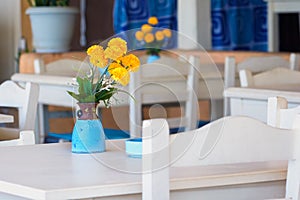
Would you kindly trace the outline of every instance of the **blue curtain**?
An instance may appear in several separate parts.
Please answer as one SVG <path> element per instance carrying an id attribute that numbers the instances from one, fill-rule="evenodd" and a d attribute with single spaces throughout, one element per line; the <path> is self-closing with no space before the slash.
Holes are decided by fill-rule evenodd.
<path id="1" fill-rule="evenodd" d="M 159 21 L 158 27 L 168 28 L 173 30 L 177 30 L 177 0 L 115 0 L 113 17 L 114 19 L 114 27 L 115 33 L 120 33 L 120 32 L 136 28 L 140 28 L 143 24 L 147 23 L 148 18 L 152 16 L 156 16 Z"/>
<path id="2" fill-rule="evenodd" d="M 214 50 L 246 50 L 267 51 L 267 3 L 263 0 L 211 0 L 211 9 L 212 31 L 212 45 Z"/>
<path id="3" fill-rule="evenodd" d="M 152 16 L 156 16 L 159 21 L 157 27 L 166 28 L 173 30 L 177 30 L 177 0 L 115 0 L 113 13 L 114 29 L 115 33 L 118 34 L 128 30 L 139 28 L 144 24 L 147 23 L 148 18 Z M 171 41 L 165 48 L 173 48 L 177 46 L 177 40 L 174 34 Z M 122 35 L 128 39 L 133 39 L 127 37 L 132 37 L 127 35 L 126 36 Z M 129 45 L 132 45 L 132 41 Z M 135 48 L 134 46 L 129 48 Z"/>

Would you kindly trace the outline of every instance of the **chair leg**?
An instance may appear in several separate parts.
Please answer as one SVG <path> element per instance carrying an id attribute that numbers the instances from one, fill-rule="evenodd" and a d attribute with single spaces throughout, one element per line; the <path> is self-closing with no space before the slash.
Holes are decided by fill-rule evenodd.
<path id="1" fill-rule="evenodd" d="M 39 143 L 44 143 L 45 135 L 45 129 L 44 124 L 45 126 L 44 111 L 44 105 L 42 104 L 38 104 L 38 122 L 39 130 L 37 134 L 39 134 Z"/>
<path id="2" fill-rule="evenodd" d="M 215 100 L 211 100 L 210 102 L 211 106 L 210 104 L 211 110 L 210 108 L 211 112 L 209 113 L 211 113 L 211 117 L 210 117 L 212 121 L 217 119 L 223 117 L 223 100 L 221 99 L 217 99 Z"/>

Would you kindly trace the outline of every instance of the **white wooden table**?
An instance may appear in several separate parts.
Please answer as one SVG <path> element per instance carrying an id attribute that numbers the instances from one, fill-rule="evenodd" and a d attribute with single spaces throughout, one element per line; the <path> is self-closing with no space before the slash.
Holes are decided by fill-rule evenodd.
<path id="1" fill-rule="evenodd" d="M 5 114 L 0 114 L 0 123 L 13 123 L 14 121 L 14 116 Z"/>
<path id="2" fill-rule="evenodd" d="M 244 115 L 252 117 L 265 122 L 267 121 L 267 102 L 269 97 L 281 96 L 286 98 L 288 102 L 288 107 L 292 108 L 300 105 L 300 85 L 284 85 L 280 86 L 277 86 L 278 90 L 272 89 L 250 88 L 242 88 L 238 87 L 225 89 L 224 94 L 224 98 L 227 98 L 230 105 L 230 115 Z M 291 91 L 285 91 L 289 89 Z"/>
<path id="3" fill-rule="evenodd" d="M 31 199 L 46 199 L 48 200 L 92 198 L 107 199 L 141 199 L 141 159 L 128 158 L 124 150 L 124 140 L 114 141 L 107 141 L 107 150 L 105 153 L 91 154 L 71 154 L 71 143 L 44 144 L 28 146 L 0 147 L 0 155 L 1 159 L 0 172 L 0 192 L 6 192 L 1 194 L 8 200 L 11 194 L 18 196 Z M 171 168 L 171 199 L 182 199 L 186 200 L 201 199 L 217 200 L 221 199 L 225 200 L 233 199 L 237 200 L 241 199 L 246 200 L 270 198 L 279 198 L 284 196 L 286 171 L 287 166 L 285 162 L 273 162 L 271 163 L 259 163 L 232 165 L 192 167 L 184 167 Z M 5 198 L 0 196 L 1 199 Z"/>

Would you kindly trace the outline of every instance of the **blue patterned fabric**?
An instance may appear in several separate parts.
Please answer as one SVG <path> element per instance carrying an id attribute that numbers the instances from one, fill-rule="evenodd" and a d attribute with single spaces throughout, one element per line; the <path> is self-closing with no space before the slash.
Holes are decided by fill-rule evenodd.
<path id="1" fill-rule="evenodd" d="M 267 51 L 267 3 L 263 0 L 211 0 L 211 9 L 212 31 L 212 45 L 214 50 L 248 50 Z"/>
<path id="2" fill-rule="evenodd" d="M 120 34 L 121 37 L 123 31 L 140 28 L 142 25 L 147 23 L 148 18 L 152 16 L 156 16 L 159 22 L 157 27 L 166 28 L 173 30 L 177 30 L 177 0 L 115 0 L 113 16 L 114 26 L 114 30 L 116 34 Z M 177 43 L 177 40 L 175 36 L 173 36 L 174 40 L 172 38 L 172 42 L 166 48 L 176 47 Z M 129 35 L 123 36 L 130 40 Z M 133 47 L 129 46 L 129 48 L 135 48 Z"/>
<path id="3" fill-rule="evenodd" d="M 168 28 L 173 30 L 177 30 L 177 0 L 115 0 L 113 18 L 114 16 L 114 29 L 116 33 L 120 33 L 120 32 L 132 29 L 139 28 L 144 24 L 147 23 L 148 18 L 152 16 L 156 16 L 159 21 L 158 27 Z"/>

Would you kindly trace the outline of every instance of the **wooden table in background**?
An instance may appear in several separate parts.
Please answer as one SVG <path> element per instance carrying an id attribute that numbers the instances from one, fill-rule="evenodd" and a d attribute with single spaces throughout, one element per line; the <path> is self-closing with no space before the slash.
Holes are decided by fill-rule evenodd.
<path id="1" fill-rule="evenodd" d="M 268 98 L 271 97 L 281 96 L 286 98 L 288 102 L 288 107 L 295 107 L 300 105 L 300 85 L 281 85 L 279 86 L 274 86 L 273 89 L 257 88 L 242 88 L 238 87 L 225 89 L 224 94 L 224 98 L 227 98 L 230 104 L 230 115 L 244 115 L 252 117 L 267 123 L 267 106 Z"/>

